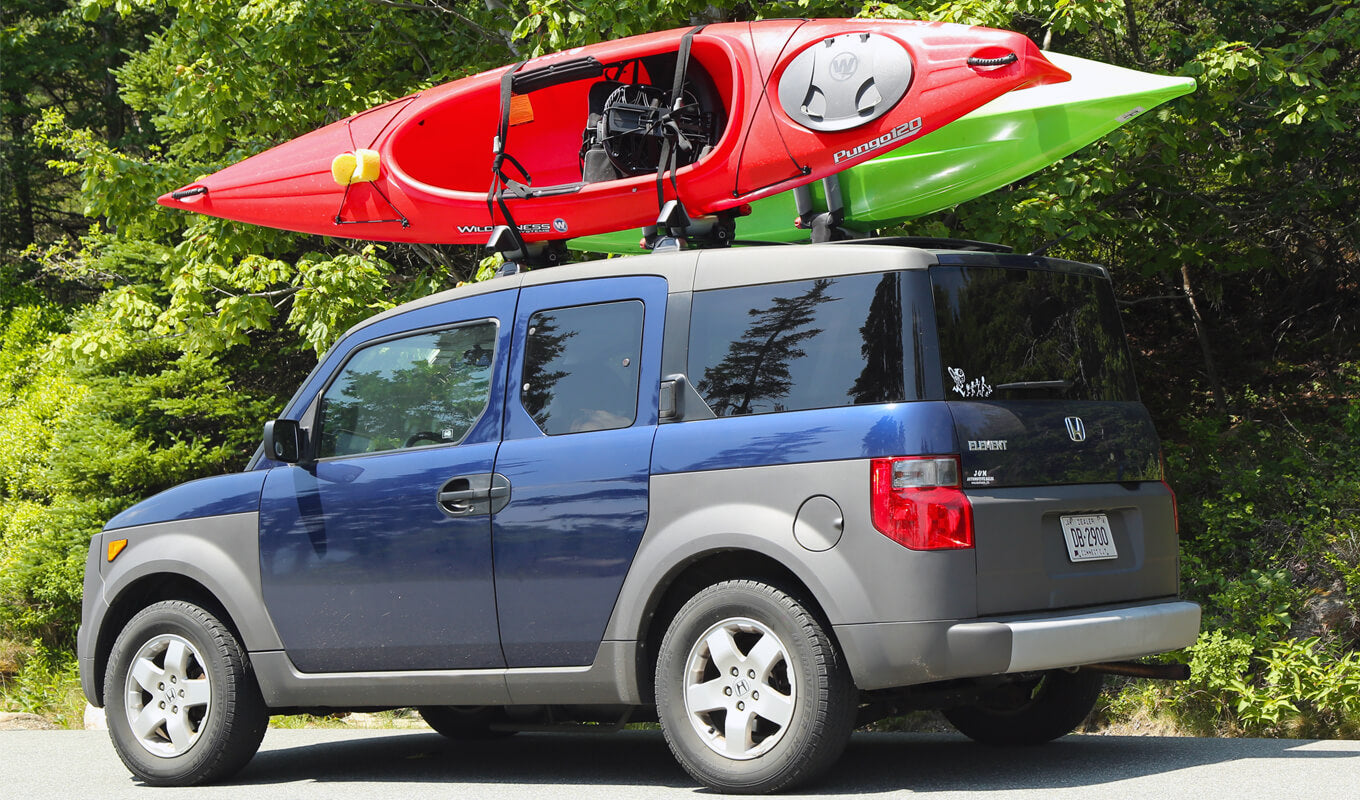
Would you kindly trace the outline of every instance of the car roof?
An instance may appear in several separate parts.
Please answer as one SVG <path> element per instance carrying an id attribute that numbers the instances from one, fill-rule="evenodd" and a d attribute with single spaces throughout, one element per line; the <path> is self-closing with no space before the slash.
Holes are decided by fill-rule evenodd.
<path id="1" fill-rule="evenodd" d="M 369 318 L 347 331 L 345 337 L 383 320 L 423 308 L 463 298 L 523 287 L 612 277 L 657 276 L 666 279 L 671 292 L 698 291 L 857 274 L 920 269 L 939 264 L 1041 268 L 1109 277 L 1104 267 L 1044 257 L 1015 254 L 1007 246 L 963 240 L 891 237 L 815 244 L 771 245 L 680 251 L 616 257 L 533 270 L 462 285 L 405 303 Z"/>

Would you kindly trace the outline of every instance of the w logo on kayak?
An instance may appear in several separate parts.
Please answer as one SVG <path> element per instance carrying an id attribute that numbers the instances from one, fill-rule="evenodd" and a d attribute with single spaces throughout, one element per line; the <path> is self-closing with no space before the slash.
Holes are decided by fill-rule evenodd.
<path id="1" fill-rule="evenodd" d="M 858 70 L 858 59 L 855 54 L 848 52 L 841 52 L 832 59 L 829 66 L 829 72 L 834 79 L 842 81 L 854 77 Z"/>

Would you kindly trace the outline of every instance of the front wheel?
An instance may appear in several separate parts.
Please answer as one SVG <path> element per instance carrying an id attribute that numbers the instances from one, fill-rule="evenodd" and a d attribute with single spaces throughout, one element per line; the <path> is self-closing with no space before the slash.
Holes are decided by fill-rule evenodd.
<path id="1" fill-rule="evenodd" d="M 1082 723 L 1096 705 L 1103 683 L 1103 674 L 1089 670 L 1065 671 L 1046 672 L 1035 680 L 1021 681 L 996 689 L 973 705 L 956 707 L 944 711 L 944 715 L 957 730 L 975 741 L 995 745 L 1031 745 L 1040 744 L 1065 735 Z"/>
<path id="2" fill-rule="evenodd" d="M 104 693 L 111 739 L 122 761 L 135 776 L 151 785 L 178 786 L 202 784 L 227 777 L 245 765 L 257 751 L 268 723 L 268 714 L 244 652 L 231 631 L 206 610 L 184 601 L 163 601 L 147 607 L 129 621 L 114 644 L 105 678 Z"/>
<path id="3" fill-rule="evenodd" d="M 738 580 L 719 583 L 700 591 L 683 606 L 669 626 L 659 650 L 655 681 L 657 710 L 667 742 L 680 764 L 699 782 L 722 792 L 764 793 L 788 789 L 815 778 L 833 764 L 848 742 L 857 710 L 857 695 L 846 665 L 824 626 L 798 599 L 776 587 L 754 581 Z"/>

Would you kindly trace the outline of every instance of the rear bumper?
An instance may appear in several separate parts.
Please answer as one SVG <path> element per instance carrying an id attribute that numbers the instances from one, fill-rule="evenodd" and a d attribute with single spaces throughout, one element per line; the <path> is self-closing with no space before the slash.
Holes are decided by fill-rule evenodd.
<path id="1" fill-rule="evenodd" d="M 896 687 L 949 679 L 1059 668 L 1146 656 L 1190 646 L 1199 634 L 1200 607 L 1193 603 L 1173 600 L 1139 605 L 1112 606 L 1073 613 L 1054 612 L 963 621 L 938 621 L 841 625 L 834 628 L 860 690 Z"/>

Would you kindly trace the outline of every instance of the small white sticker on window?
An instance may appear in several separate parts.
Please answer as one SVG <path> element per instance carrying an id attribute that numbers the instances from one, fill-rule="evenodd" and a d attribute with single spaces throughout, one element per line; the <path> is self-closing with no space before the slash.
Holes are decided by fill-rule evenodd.
<path id="1" fill-rule="evenodd" d="M 993 392 L 993 387 L 986 382 L 985 375 L 968 381 L 965 371 L 961 369 L 950 367 L 946 369 L 954 382 L 954 389 L 961 397 L 970 398 L 989 397 Z"/>

